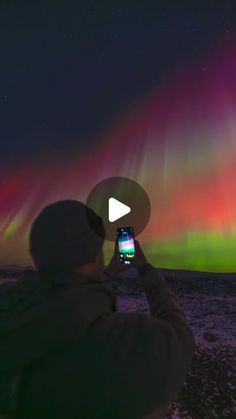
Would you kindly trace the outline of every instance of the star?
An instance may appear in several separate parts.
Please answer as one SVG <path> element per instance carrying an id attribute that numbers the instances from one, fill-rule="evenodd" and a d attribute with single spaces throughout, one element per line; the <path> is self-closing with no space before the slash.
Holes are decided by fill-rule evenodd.
<path id="1" fill-rule="evenodd" d="M 163 27 L 163 31 L 166 32 L 168 31 L 168 29 L 167 25 L 164 25 Z"/>
<path id="2" fill-rule="evenodd" d="M 119 16 L 121 15 L 121 9 L 116 9 L 115 12 L 116 15 Z"/>

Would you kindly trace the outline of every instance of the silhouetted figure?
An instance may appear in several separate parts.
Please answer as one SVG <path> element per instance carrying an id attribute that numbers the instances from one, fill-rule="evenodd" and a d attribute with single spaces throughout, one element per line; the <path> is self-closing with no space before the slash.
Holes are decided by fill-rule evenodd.
<path id="1" fill-rule="evenodd" d="M 0 356 L 1 370 L 10 371 L 16 379 L 12 387 L 16 419 L 140 419 L 163 418 L 166 410 L 180 390 L 191 362 L 194 349 L 194 339 L 191 331 L 173 293 L 160 273 L 147 262 L 138 242 L 136 242 L 137 257 L 135 264 L 149 303 L 151 315 L 143 313 L 116 313 L 115 296 L 104 274 L 103 245 L 104 228 L 100 217 L 88 209 L 101 232 L 101 237 L 95 234 L 88 225 L 85 205 L 72 199 L 54 203 L 44 208 L 33 223 L 30 233 L 30 251 L 38 272 L 32 273 L 28 286 L 31 292 L 28 304 L 27 297 L 11 315 L 6 315 L 1 322 L 1 341 Z M 114 276 L 120 269 L 116 249 L 107 273 Z"/>

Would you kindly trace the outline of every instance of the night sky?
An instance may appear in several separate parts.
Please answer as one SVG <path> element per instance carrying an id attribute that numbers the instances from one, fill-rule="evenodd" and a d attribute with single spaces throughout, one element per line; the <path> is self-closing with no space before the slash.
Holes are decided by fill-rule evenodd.
<path id="1" fill-rule="evenodd" d="M 113 176 L 124 176 L 137 182 L 147 191 L 152 207 L 150 220 L 143 233 L 138 237 L 150 262 L 166 268 L 202 270 L 216 272 L 236 272 L 236 10 L 235 1 L 209 1 L 103 2 L 97 1 L 57 2 L 9 1 L 1 1 L 0 10 L 0 144 L 0 264 L 33 264 L 28 252 L 28 234 L 34 218 L 45 205 L 63 199 L 76 199 L 85 202 L 90 191 L 98 182 Z M 106 261 L 111 250 L 106 242 Z"/>
<path id="2" fill-rule="evenodd" d="M 198 2 L 194 1 L 118 2 L 79 1 L 75 2 L 1 2 L 0 13 L 0 40 L 1 60 L 0 83 L 0 113 L 1 163 L 28 158 L 42 151 L 66 152 L 70 147 L 80 149 L 91 146 L 91 143 L 98 142 L 102 134 L 120 114 L 130 110 L 155 86 L 201 56 L 212 52 L 223 37 L 230 41 L 235 40 L 235 26 L 236 14 L 234 1 L 210 1 Z"/>

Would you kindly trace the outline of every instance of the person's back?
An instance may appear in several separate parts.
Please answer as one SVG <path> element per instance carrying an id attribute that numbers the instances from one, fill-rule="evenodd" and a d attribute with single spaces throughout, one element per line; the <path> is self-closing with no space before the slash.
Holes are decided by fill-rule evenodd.
<path id="1" fill-rule="evenodd" d="M 99 286 L 93 289 L 94 299 L 89 296 L 87 302 L 85 295 L 78 291 L 76 299 L 67 302 L 70 310 L 78 297 L 78 305 L 83 303 L 84 324 L 88 323 L 85 316 L 91 316 L 92 307 L 101 310 L 101 315 L 80 335 L 80 321 L 76 332 L 76 321 L 71 325 L 69 320 L 67 336 L 64 336 L 66 324 L 61 326 L 61 348 L 54 348 L 50 354 L 34 364 L 29 369 L 22 387 L 21 400 L 16 417 L 20 419 L 58 418 L 87 418 L 141 419 L 150 412 L 167 407 L 181 387 L 193 353 L 193 340 L 191 332 L 165 281 L 158 272 L 152 270 L 141 278 L 147 294 L 152 316 L 142 313 L 118 313 L 113 310 L 112 299 L 108 294 L 99 292 Z M 60 309 L 57 314 L 55 310 L 55 323 L 60 324 Z M 53 327 L 54 320 L 51 314 L 50 326 Z M 64 305 L 61 318 L 66 315 Z M 74 287 L 71 295 L 75 296 L 76 292 Z M 77 314 L 82 315 L 81 311 Z"/>
<path id="2" fill-rule="evenodd" d="M 150 419 L 162 417 L 165 409 L 181 388 L 193 354 L 194 346 L 193 335 L 168 285 L 158 271 L 148 264 L 138 245 L 137 271 L 141 276 L 141 281 L 149 303 L 151 315 L 140 313 L 117 313 L 115 306 L 115 296 L 110 286 L 104 280 L 103 270 L 104 266 L 101 250 L 104 241 L 99 239 L 86 227 L 85 206 L 77 201 L 61 201 L 46 208 L 39 216 L 31 229 L 31 253 L 37 265 L 44 266 L 37 275 L 37 284 L 50 284 L 47 298 L 29 307 L 17 315 L 9 318 L 7 324 L 1 323 L 0 370 L 5 371 L 20 372 L 20 377 L 14 415 L 14 419 L 58 419 L 62 418 L 101 419 L 149 419 L 149 414 L 156 412 Z M 51 263 L 50 269 L 44 269 Z M 56 270 L 51 267 L 58 265 Z"/>

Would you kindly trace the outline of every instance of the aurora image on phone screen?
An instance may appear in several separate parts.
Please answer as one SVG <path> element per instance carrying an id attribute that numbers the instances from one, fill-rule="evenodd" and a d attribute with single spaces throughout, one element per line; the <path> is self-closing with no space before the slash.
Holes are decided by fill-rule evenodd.
<path id="1" fill-rule="evenodd" d="M 123 263 L 130 264 L 134 258 L 135 254 L 134 235 L 134 231 L 132 227 L 122 227 L 117 230 L 117 234 L 119 250 L 119 259 L 121 263 Z"/>

